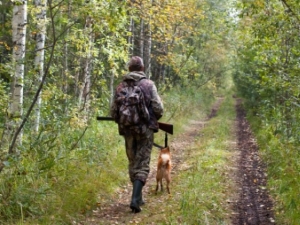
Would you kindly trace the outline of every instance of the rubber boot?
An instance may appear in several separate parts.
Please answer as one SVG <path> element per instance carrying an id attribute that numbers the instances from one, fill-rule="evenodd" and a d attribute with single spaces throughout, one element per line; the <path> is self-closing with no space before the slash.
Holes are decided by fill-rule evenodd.
<path id="1" fill-rule="evenodd" d="M 139 213 L 141 210 L 140 206 L 141 194 L 144 183 L 143 182 L 139 180 L 135 180 L 133 184 L 132 199 L 130 205 L 130 207 L 134 213 Z"/>
<path id="2" fill-rule="evenodd" d="M 140 206 L 144 205 L 145 203 L 142 196 L 142 190 L 138 201 L 138 202 Z"/>

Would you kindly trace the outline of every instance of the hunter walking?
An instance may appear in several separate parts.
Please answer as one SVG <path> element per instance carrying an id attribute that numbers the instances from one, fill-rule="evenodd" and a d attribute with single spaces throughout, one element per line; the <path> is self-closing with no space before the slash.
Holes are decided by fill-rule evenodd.
<path id="1" fill-rule="evenodd" d="M 133 213 L 137 213 L 141 211 L 140 206 L 144 204 L 142 196 L 142 190 L 147 180 L 150 170 L 150 162 L 152 146 L 153 146 L 154 133 L 158 131 L 158 120 L 163 116 L 163 104 L 155 86 L 154 82 L 150 80 L 145 76 L 143 59 L 137 56 L 133 56 L 130 60 L 128 64 L 129 73 L 124 76 L 121 83 L 116 88 L 113 101 L 111 107 L 111 115 L 118 124 L 119 132 L 120 135 L 124 136 L 126 152 L 128 160 L 129 177 L 133 185 L 132 196 L 130 207 Z"/>

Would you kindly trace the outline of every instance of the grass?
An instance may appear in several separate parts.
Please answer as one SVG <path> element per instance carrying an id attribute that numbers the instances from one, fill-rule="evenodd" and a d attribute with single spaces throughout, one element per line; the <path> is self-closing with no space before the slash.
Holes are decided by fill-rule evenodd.
<path id="1" fill-rule="evenodd" d="M 235 197 L 236 187 L 232 176 L 236 153 L 233 144 L 234 140 L 234 127 L 235 113 L 232 99 L 228 97 L 224 101 L 218 113 L 217 117 L 213 118 L 203 129 L 200 134 L 196 137 L 196 141 L 189 146 L 185 151 L 185 158 L 182 163 L 184 168 L 173 176 L 172 185 L 172 195 L 164 200 L 161 207 L 153 206 L 147 207 L 148 218 L 144 218 L 139 224 L 208 224 L 231 224 L 230 218 L 231 210 L 230 203 Z M 153 198 L 158 198 L 154 194 Z"/>
<path id="2" fill-rule="evenodd" d="M 231 102 L 228 99 L 223 103 L 217 117 L 212 119 L 202 131 L 204 135 L 198 138 L 194 145 L 188 150 L 191 156 L 186 159 L 186 164 L 191 165 L 191 169 L 181 173 L 177 181 L 182 184 L 179 191 L 184 189 L 184 193 L 179 199 L 181 204 L 179 216 L 180 214 L 185 224 L 230 224 L 229 215 L 230 210 L 227 205 L 226 200 L 231 194 L 235 187 L 230 176 L 230 170 L 228 166 L 233 164 L 232 159 L 234 152 L 229 140 L 234 141 L 232 130 L 235 116 Z"/>
<path id="3" fill-rule="evenodd" d="M 69 224 L 73 221 L 78 221 L 91 213 L 93 208 L 102 204 L 114 197 L 115 192 L 119 187 L 128 182 L 127 163 L 123 138 L 118 135 L 117 126 L 112 122 L 96 122 L 87 131 L 82 141 L 78 143 L 78 147 L 70 152 L 65 152 L 63 135 L 56 139 L 59 145 L 54 145 L 57 151 L 46 152 L 41 148 L 38 153 L 42 155 L 47 154 L 46 160 L 38 164 L 34 163 L 34 159 L 27 158 L 22 163 L 23 171 L 31 171 L 20 178 L 14 180 L 15 194 L 14 202 L 18 202 L 19 196 L 25 196 L 31 202 L 27 209 L 19 206 L 2 208 L 6 210 L 12 210 L 10 214 L 4 211 L 8 217 L 2 220 L 7 224 L 36 224 L 40 225 L 47 224 Z M 192 224 L 201 221 L 207 224 L 225 224 L 228 220 L 228 207 L 223 198 L 230 193 L 232 183 L 227 175 L 230 168 L 226 165 L 230 163 L 232 151 L 229 139 L 232 138 L 232 129 L 234 115 L 231 98 L 226 98 L 219 112 L 217 117 L 213 118 L 203 130 L 204 136 L 199 135 L 194 143 L 185 150 L 187 154 L 186 161 L 191 169 L 183 171 L 174 178 L 174 196 L 168 200 L 169 205 L 161 214 L 151 216 L 151 220 L 155 221 L 159 224 L 178 224 L 178 220 L 185 224 Z M 166 110 L 162 121 L 174 124 L 174 135 L 169 137 L 171 141 L 179 137 L 184 125 L 188 123 L 189 118 L 202 118 L 210 113 L 210 106 L 213 101 L 213 97 L 208 90 L 197 91 L 191 89 L 183 96 L 178 89 L 164 97 Z M 164 135 L 157 133 L 154 141 L 162 145 L 164 141 Z M 40 169 L 46 162 L 47 170 L 41 173 Z M 3 182 L 4 193 L 8 189 Z M 32 198 L 31 192 L 37 197 Z M 77 134 L 71 133 L 76 138 Z M 29 211 L 36 208 L 36 211 Z M 23 214 L 27 210 L 27 215 Z"/>
<path id="4" fill-rule="evenodd" d="M 19 206 L 8 205 L 8 207 L 2 207 L 1 215 L 6 215 L 8 218 L 2 218 L 0 222 L 5 220 L 5 224 L 37 224 L 41 225 L 58 224 L 68 224 L 74 220 L 78 220 L 91 212 L 93 208 L 108 199 L 113 197 L 116 188 L 127 182 L 127 161 L 122 138 L 117 135 L 117 127 L 112 121 L 104 124 L 97 124 L 89 130 L 77 149 L 72 152 L 66 153 L 60 152 L 61 156 L 53 156 L 55 163 L 51 168 L 42 172 L 37 164 L 29 159 L 24 160 L 22 164 L 24 171 L 31 171 L 21 176 L 9 179 L 2 177 L 1 194 L 7 192 L 7 184 L 14 184 L 10 192 L 10 198 L 5 201 L 20 202 Z M 48 155 L 47 159 L 52 158 Z M 5 202 L 3 199 L 0 204 Z"/>
<path id="5" fill-rule="evenodd" d="M 260 148 L 260 153 L 262 157 L 267 165 L 268 181 L 268 189 L 270 190 L 275 206 L 275 219 L 277 224 L 294 225 L 298 225 L 300 220 L 300 182 L 299 184 L 300 176 L 300 161 L 299 146 L 296 146 L 292 143 L 284 143 L 279 136 L 274 135 L 270 128 L 266 125 L 262 125 L 256 118 L 249 117 L 249 119 L 257 137 Z"/>
<path id="6" fill-rule="evenodd" d="M 0 216 L 0 224 L 19 224 L 58 225 L 69 224 L 84 217 L 90 213 L 94 207 L 98 206 L 113 198 L 117 188 L 128 182 L 127 165 L 123 139 L 118 136 L 116 123 L 111 122 L 97 122 L 90 127 L 76 149 L 66 153 L 65 137 L 69 143 L 73 138 L 67 138 L 63 134 L 49 143 L 49 151 L 42 146 L 33 146 L 30 152 L 24 152 L 25 156 L 15 165 L 13 159 L 10 163 L 9 168 L 2 172 L 0 179 Z M 195 139 L 184 151 L 183 169 L 173 176 L 172 187 L 172 195 L 164 200 L 165 204 L 157 210 L 157 204 L 152 208 L 147 206 L 142 216 L 143 218 L 139 224 L 211 224 L 230 224 L 231 203 L 235 197 L 236 188 L 233 177 L 236 153 L 234 147 L 234 122 L 235 118 L 234 101 L 229 93 L 222 93 L 225 97 L 224 101 L 215 117 L 210 120 Z M 300 200 L 299 196 L 300 164 L 299 148 L 291 143 L 282 143 L 279 137 L 270 132 L 268 127 L 257 123 L 257 118 L 249 118 L 260 146 L 260 152 L 268 166 L 268 185 L 275 202 L 276 220 L 277 224 L 296 225 L 300 220 Z M 163 97 L 165 101 L 165 114 L 162 121 L 174 124 L 174 135 L 169 137 L 169 141 L 176 140 L 190 120 L 202 119 L 209 114 L 211 104 L 213 99 L 209 91 L 198 92 L 191 89 L 184 94 L 177 90 Z M 154 141 L 162 145 L 164 141 L 164 135 L 157 133 Z M 156 159 L 157 151 L 152 158 Z M 72 133 L 76 139 L 76 134 Z M 36 157 L 40 153 L 40 158 Z M 156 196 L 151 196 L 155 200 Z"/>

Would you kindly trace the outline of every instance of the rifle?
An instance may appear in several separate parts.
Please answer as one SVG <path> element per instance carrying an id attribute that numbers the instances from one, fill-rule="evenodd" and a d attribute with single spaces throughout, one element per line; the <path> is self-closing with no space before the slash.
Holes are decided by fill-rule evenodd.
<path id="1" fill-rule="evenodd" d="M 171 124 L 159 122 L 158 121 L 159 129 L 166 132 L 165 135 L 165 147 L 169 146 L 168 145 L 168 139 L 167 135 L 168 133 L 173 135 L 173 125 Z M 97 120 L 110 121 L 116 121 L 111 117 L 105 117 L 97 116 Z M 154 143 L 155 146 L 160 148 L 164 148 L 160 146 Z"/>

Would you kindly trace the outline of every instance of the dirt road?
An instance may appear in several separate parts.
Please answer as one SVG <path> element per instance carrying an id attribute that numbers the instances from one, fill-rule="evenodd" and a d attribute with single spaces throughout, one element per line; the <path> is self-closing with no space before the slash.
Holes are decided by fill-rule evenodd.
<path id="1" fill-rule="evenodd" d="M 239 154 L 237 158 L 238 173 L 234 174 L 237 186 L 240 191 L 238 200 L 233 202 L 232 225 L 262 225 L 275 224 L 272 208 L 272 203 L 266 189 L 266 185 L 267 179 L 265 173 L 265 168 L 258 155 L 258 148 L 252 134 L 248 123 L 245 118 L 245 112 L 241 106 L 241 101 L 237 98 L 236 111 L 237 109 L 236 136 L 236 141 Z M 113 199 L 94 210 L 92 216 L 81 222 L 76 224 L 86 225 L 113 224 L 140 224 L 146 216 L 149 219 L 152 215 L 148 212 L 144 212 L 136 214 L 132 214 L 128 206 L 131 194 L 131 183 L 126 186 L 121 187 L 114 199 Z M 203 127 L 213 117 L 217 115 L 218 109 L 223 99 L 219 99 L 212 109 L 211 113 L 205 121 L 192 121 L 180 137 L 171 143 L 173 151 L 173 167 L 172 173 L 175 177 L 182 167 L 183 153 L 185 148 L 192 143 Z M 147 207 L 154 208 L 160 203 L 154 201 L 150 196 L 153 191 L 147 184 L 143 191 L 144 200 L 147 202 Z M 151 169 L 151 173 L 149 177 L 149 183 L 155 183 L 155 173 L 156 169 L 154 164 Z M 165 200 L 161 199 L 162 203 Z"/>
<path id="2" fill-rule="evenodd" d="M 240 188 L 239 199 L 235 206 L 236 215 L 233 219 L 233 225 L 262 225 L 275 224 L 272 208 L 272 202 L 266 189 L 267 179 L 265 171 L 265 167 L 258 154 L 258 147 L 249 125 L 245 117 L 247 115 L 241 105 L 241 100 L 238 99 L 236 104 L 237 120 L 237 135 L 238 147 L 240 154 L 238 165 L 239 169 L 238 170 L 237 183 Z"/>

